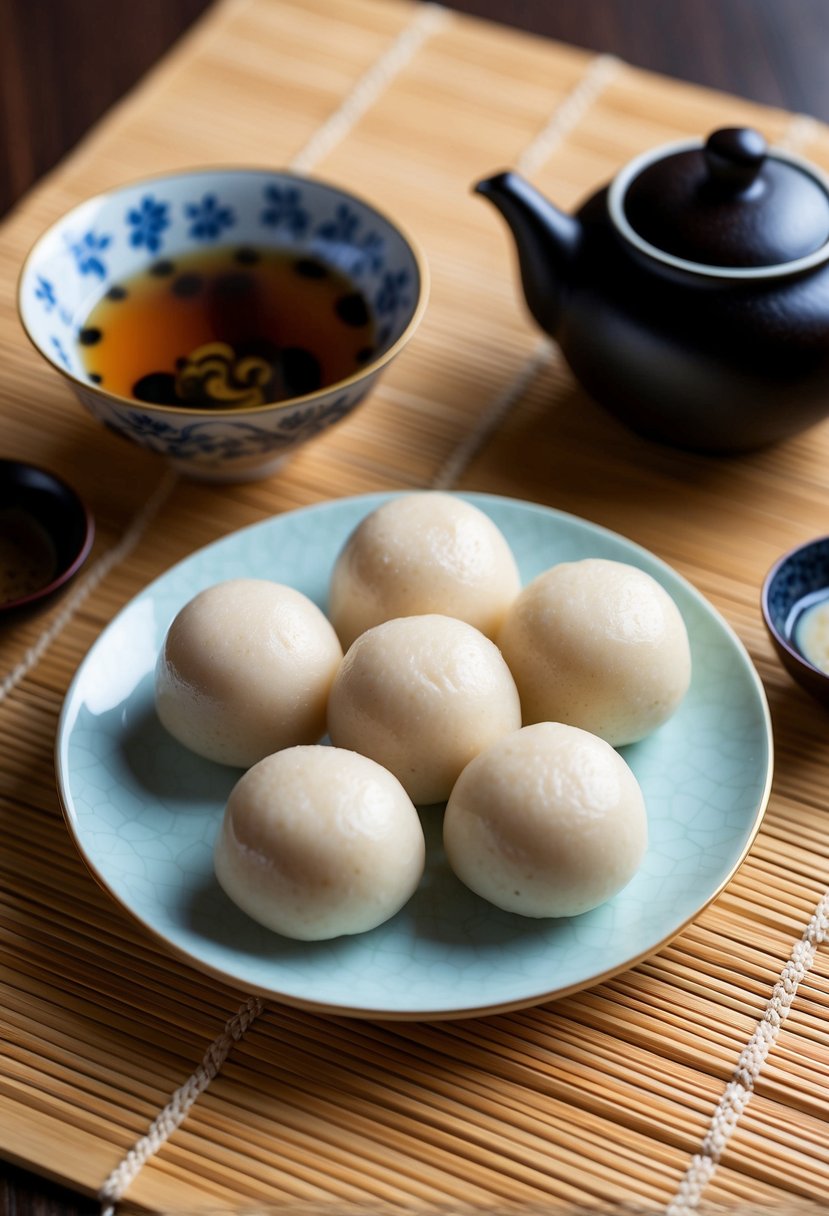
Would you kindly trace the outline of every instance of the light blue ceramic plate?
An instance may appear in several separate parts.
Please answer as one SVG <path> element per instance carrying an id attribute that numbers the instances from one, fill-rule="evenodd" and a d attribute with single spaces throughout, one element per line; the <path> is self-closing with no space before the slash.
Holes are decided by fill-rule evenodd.
<path id="1" fill-rule="evenodd" d="M 168 736 L 155 718 L 152 671 L 165 631 L 177 610 L 200 589 L 223 579 L 254 575 L 292 584 L 325 608 L 328 577 L 338 550 L 356 523 L 388 495 L 369 495 L 284 514 L 223 539 L 186 559 L 138 595 L 111 623 L 85 658 L 67 695 L 59 726 L 56 755 L 58 782 L 69 827 L 89 868 L 115 899 L 170 949 L 193 965 L 252 992 L 301 1007 L 375 1018 L 438 1018 L 499 1011 L 544 1001 L 604 979 L 657 950 L 698 914 L 732 877 L 754 838 L 766 805 L 772 772 L 772 734 L 764 691 L 744 647 L 723 620 L 692 587 L 652 555 L 613 533 L 547 508 L 484 495 L 466 495 L 501 527 L 516 555 L 525 581 L 557 561 L 597 556 L 630 562 L 650 572 L 668 589 L 683 613 L 691 638 L 694 672 L 690 692 L 675 716 L 647 740 L 623 750 L 644 790 L 650 821 L 650 845 L 642 868 L 627 888 L 603 907 L 574 919 L 536 921 L 501 912 L 466 890 L 447 868 L 440 846 L 440 807 L 423 811 L 429 847 L 425 879 L 413 899 L 392 921 L 364 935 L 311 944 L 283 939 L 252 922 L 227 899 L 212 876 L 212 847 L 228 793 L 240 772 L 198 759 Z"/>

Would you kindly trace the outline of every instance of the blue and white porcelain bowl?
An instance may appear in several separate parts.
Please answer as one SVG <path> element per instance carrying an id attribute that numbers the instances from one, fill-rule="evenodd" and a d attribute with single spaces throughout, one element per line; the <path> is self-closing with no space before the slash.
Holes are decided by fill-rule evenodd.
<path id="1" fill-rule="evenodd" d="M 761 593 L 761 607 L 764 623 L 781 664 L 796 682 L 820 702 L 829 707 L 829 671 L 810 660 L 808 648 L 803 650 L 799 626 L 811 608 L 823 610 L 829 598 L 829 536 L 821 536 L 794 547 L 778 559 L 765 578 Z"/>
<path id="2" fill-rule="evenodd" d="M 67 378 L 84 406 L 111 430 L 163 456 L 187 476 L 218 481 L 252 480 L 270 474 L 288 453 L 351 413 L 411 338 L 423 314 L 428 294 L 428 271 L 423 255 L 399 227 L 369 204 L 330 184 L 290 173 L 228 168 L 185 172 L 140 181 L 92 198 L 65 215 L 40 238 L 25 261 L 19 285 L 19 309 L 23 326 L 40 354 Z M 202 249 L 237 245 L 241 247 L 278 248 L 323 261 L 346 275 L 362 293 L 373 315 L 375 341 L 370 356 L 355 374 L 315 391 L 275 403 L 228 409 L 152 404 L 106 391 L 106 386 L 93 383 L 82 362 L 79 334 L 94 305 L 113 287 L 161 260 L 190 255 Z"/>

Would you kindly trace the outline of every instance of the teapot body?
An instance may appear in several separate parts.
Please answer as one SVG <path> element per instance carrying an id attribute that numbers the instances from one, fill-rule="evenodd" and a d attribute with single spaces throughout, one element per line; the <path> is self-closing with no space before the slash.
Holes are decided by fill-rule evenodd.
<path id="1" fill-rule="evenodd" d="M 555 284 L 559 299 L 554 324 L 545 326 L 558 343 L 575 376 L 590 395 L 628 426 L 651 438 L 696 451 L 729 453 L 751 450 L 784 439 L 812 425 L 829 413 L 829 261 L 796 274 L 765 278 L 727 279 L 658 263 L 628 243 L 609 220 L 606 188 L 590 198 L 576 215 L 582 233 L 568 270 L 566 286 Z"/>
<path id="2" fill-rule="evenodd" d="M 608 186 L 590 197 L 575 215 L 564 214 L 521 175 L 506 171 L 477 183 L 475 188 L 501 212 L 514 237 L 527 307 L 541 328 L 555 338 L 577 379 L 596 400 L 637 431 L 674 445 L 710 452 L 735 452 L 761 447 L 799 432 L 829 414 L 829 179 L 814 166 L 786 151 L 769 149 L 762 134 L 749 128 L 720 128 L 703 141 L 691 140 L 647 151 L 622 167 Z"/>

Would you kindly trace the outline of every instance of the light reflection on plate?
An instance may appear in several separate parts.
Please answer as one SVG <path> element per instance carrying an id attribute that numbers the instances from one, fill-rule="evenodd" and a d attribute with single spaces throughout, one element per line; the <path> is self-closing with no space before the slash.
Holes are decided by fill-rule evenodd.
<path id="1" fill-rule="evenodd" d="M 186 559 L 138 595 L 105 630 L 79 669 L 65 699 L 56 746 L 58 784 L 69 828 L 90 870 L 118 902 L 173 951 L 193 965 L 245 990 L 303 1007 L 374 1018 L 456 1017 L 530 1005 L 588 986 L 654 952 L 697 915 L 729 880 L 750 846 L 766 806 L 772 771 L 771 728 L 763 689 L 743 646 L 723 620 L 693 588 L 652 555 L 613 533 L 544 507 L 486 495 L 463 495 L 494 519 L 514 550 L 524 582 L 555 562 L 595 556 L 630 562 L 650 572 L 668 589 L 683 613 L 691 641 L 694 672 L 689 694 L 674 717 L 648 739 L 622 750 L 642 785 L 649 813 L 650 845 L 641 870 L 625 890 L 597 910 L 565 921 L 533 921 L 502 912 L 466 890 L 449 871 L 441 850 L 441 807 L 421 811 L 427 838 L 427 868 L 414 899 L 391 921 L 367 934 L 318 943 L 293 942 L 268 932 L 235 908 L 212 877 L 212 848 L 227 796 L 241 771 L 203 761 L 175 742 L 157 722 L 153 705 L 153 667 L 171 617 L 199 590 L 218 581 L 243 576 L 267 577 L 295 586 L 325 608 L 328 579 L 336 554 L 355 524 L 389 495 L 375 494 L 291 512 L 229 536 Z"/>

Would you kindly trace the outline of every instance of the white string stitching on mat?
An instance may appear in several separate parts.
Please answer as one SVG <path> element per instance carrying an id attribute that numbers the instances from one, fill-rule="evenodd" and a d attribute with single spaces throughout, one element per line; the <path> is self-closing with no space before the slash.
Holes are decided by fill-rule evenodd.
<path id="1" fill-rule="evenodd" d="M 449 456 L 431 483 L 433 489 L 447 489 L 454 485 L 480 450 L 505 419 L 514 405 L 520 400 L 535 377 L 546 365 L 558 357 L 558 348 L 545 336 L 538 340 L 515 376 L 480 415 L 476 426 L 460 442 Z M 537 171 L 552 154 L 615 76 L 623 62 L 612 55 L 602 54 L 594 58 L 578 83 L 556 108 L 545 126 L 527 146 L 517 160 L 517 171 L 527 176 Z"/>
<path id="2" fill-rule="evenodd" d="M 2 702 L 36 665 L 52 643 L 76 614 L 90 594 L 114 568 L 129 555 L 140 540 L 147 526 L 169 496 L 177 481 L 176 475 L 168 471 L 162 479 L 151 496 L 136 514 L 120 540 L 114 546 L 99 557 L 87 574 L 76 583 L 60 610 L 37 640 L 27 651 L 22 659 L 0 682 L 0 702 Z"/>
<path id="3" fill-rule="evenodd" d="M 184 1119 L 189 1110 L 220 1070 L 232 1045 L 243 1037 L 264 1006 L 258 998 L 248 998 L 210 1046 L 197 1070 L 178 1088 L 150 1126 L 146 1134 L 136 1142 L 100 1189 L 98 1197 L 102 1207 L 102 1216 L 113 1216 L 115 1206 L 146 1163 L 162 1146 Z M 434 4 L 426 4 L 413 20 L 356 83 L 352 91 L 291 161 L 292 169 L 306 171 L 342 139 L 422 46 L 448 17 L 447 11 Z M 141 512 L 142 531 L 146 521 L 147 507 Z M 135 530 L 139 522 L 138 517 L 129 532 Z"/>
<path id="4" fill-rule="evenodd" d="M 118 1166 L 114 1169 L 99 1191 L 98 1197 L 102 1205 L 102 1216 L 112 1216 L 116 1204 L 149 1158 L 153 1156 L 185 1118 L 189 1110 L 220 1070 L 233 1044 L 241 1039 L 263 1010 L 263 1003 L 257 998 L 249 998 L 225 1025 L 223 1032 L 211 1043 L 194 1073 L 176 1090 L 167 1104 L 151 1124 L 146 1134 L 135 1143 Z"/>
<path id="5" fill-rule="evenodd" d="M 796 114 L 789 123 L 786 132 L 776 146 L 792 152 L 797 151 L 812 140 L 819 129 L 819 125 L 816 119 L 806 114 Z"/>
<path id="6" fill-rule="evenodd" d="M 665 1216 L 689 1216 L 698 1208 L 707 1185 L 716 1170 L 727 1144 L 751 1098 L 766 1059 L 777 1038 L 795 998 L 799 986 L 813 965 L 818 947 L 825 941 L 829 932 L 829 890 L 820 900 L 801 938 L 794 943 L 788 960 L 775 984 L 761 1019 L 739 1058 L 733 1074 L 716 1107 L 698 1153 L 693 1156 L 674 1196 L 667 1208 Z M 807 144 L 819 126 L 809 115 L 795 114 L 777 146 L 793 151 Z"/>
<path id="7" fill-rule="evenodd" d="M 714 1112 L 699 1153 L 693 1157 L 673 1199 L 666 1210 L 666 1216 L 687 1216 L 697 1209 L 706 1186 L 716 1169 L 729 1139 L 750 1099 L 766 1059 L 778 1036 L 795 998 L 799 986 L 814 963 L 818 948 L 826 939 L 829 932 L 829 890 L 819 902 L 800 940 L 795 943 L 775 985 L 761 1019 L 741 1054 L 731 1080 L 726 1087 Z"/>
<path id="8" fill-rule="evenodd" d="M 512 407 L 523 395 L 539 371 L 551 360 L 556 350 L 548 339 L 540 338 L 529 357 L 525 360 L 514 377 L 481 413 L 476 426 L 461 439 L 431 482 L 432 488 L 437 490 L 448 489 L 455 484 L 467 466 L 506 417 Z"/>
<path id="9" fill-rule="evenodd" d="M 574 129 L 578 122 L 616 75 L 623 62 L 610 54 L 601 54 L 594 58 L 579 82 L 556 108 L 547 124 L 528 146 L 517 162 L 517 170 L 527 177 L 536 172 L 552 153 L 566 135 Z"/>
<path id="10" fill-rule="evenodd" d="M 382 93 L 394 77 L 411 61 L 425 41 L 448 21 L 448 12 L 438 4 L 428 3 L 422 6 L 415 18 L 357 82 L 340 106 L 309 139 L 306 145 L 292 160 L 291 167 L 298 171 L 305 171 L 318 162 L 348 133 Z"/>
<path id="11" fill-rule="evenodd" d="M 292 168 L 301 171 L 308 169 L 342 139 L 422 45 L 448 18 L 448 12 L 437 4 L 427 3 L 418 12 L 417 16 L 359 80 L 343 103 L 315 133 L 291 162 Z M 177 481 L 177 475 L 169 473 L 132 521 L 120 542 L 100 557 L 84 578 L 79 581 L 47 628 L 19 662 L 0 682 L 0 703 L 37 664 L 51 644 L 73 618 L 86 599 L 115 566 L 127 557 L 141 538 L 147 526 L 170 494 Z"/>
<path id="12" fill-rule="evenodd" d="M 220 1069 L 233 1043 L 241 1039 L 265 1007 L 258 998 L 250 998 L 227 1024 L 223 1032 L 208 1049 L 199 1068 L 175 1093 L 141 1138 L 109 1176 L 99 1192 L 103 1216 L 113 1216 L 115 1205 L 149 1159 L 161 1148 Z M 352 126 L 443 20 L 446 11 L 430 3 L 369 70 L 342 105 L 292 161 L 293 168 L 306 170 L 312 161 L 325 154 Z M 552 356 L 552 344 L 542 338 L 515 377 L 482 415 L 481 422 L 472 434 L 463 439 L 432 483 L 447 488 L 458 478 L 470 460 L 528 386 L 540 367 Z M 543 131 L 528 147 L 518 164 L 526 172 L 526 165 L 538 165 L 552 151 L 556 143 L 572 128 L 611 76 L 609 68 L 618 64 L 608 55 L 596 58 L 579 84 L 563 102 Z"/>

